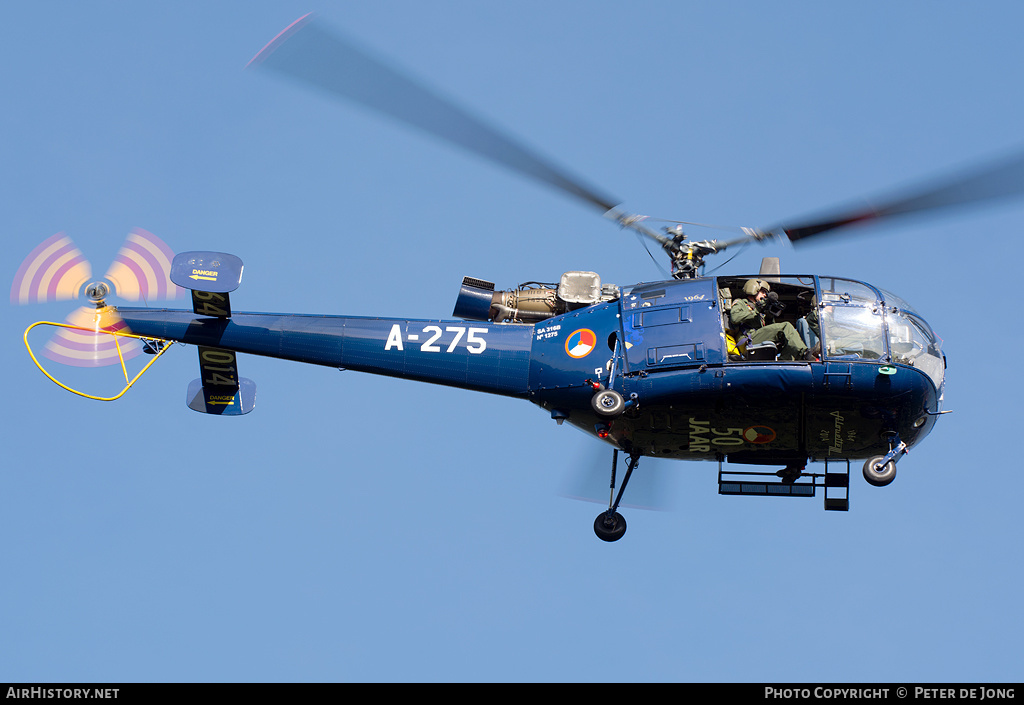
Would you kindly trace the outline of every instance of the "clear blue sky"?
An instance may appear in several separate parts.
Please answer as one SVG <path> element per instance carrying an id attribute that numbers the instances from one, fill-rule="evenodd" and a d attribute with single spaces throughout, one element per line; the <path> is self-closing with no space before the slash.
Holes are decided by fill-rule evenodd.
<path id="1" fill-rule="evenodd" d="M 745 251 L 727 271 L 750 274 L 765 254 L 780 254 L 784 271 L 858 277 L 898 293 L 917 307 L 944 339 L 949 363 L 946 407 L 954 410 L 901 464 L 895 484 L 873 489 L 855 472 L 849 513 L 823 512 L 821 501 L 718 496 L 715 464 L 643 463 L 641 469 L 664 477 L 667 512 L 628 511 L 629 533 L 616 545 L 597 541 L 590 527 L 599 507 L 557 496 L 565 474 L 607 460 L 590 440 L 523 401 L 244 356 L 239 367 L 260 386 L 257 410 L 243 418 L 210 418 L 185 407 L 185 387 L 198 373 L 194 349 L 173 349 L 124 400 L 108 404 L 73 397 L 42 377 L 23 350 L 21 331 L 34 320 L 63 318 L 67 303 L 6 309 L 1 333 L 5 462 L 0 477 L 0 681 L 345 681 L 349 680 L 674 681 L 1021 681 L 1020 374 L 1021 202 L 984 210 L 908 222 L 814 248 Z M 238 310 L 447 318 L 464 274 L 495 281 L 502 287 L 588 269 L 621 286 L 660 276 L 637 241 L 572 200 L 383 120 L 243 67 L 258 50 L 290 22 L 310 10 L 640 212 L 666 218 L 763 227 L 1024 146 L 1024 97 L 1020 90 L 1024 6 L 1017 2 L 469 2 L 363 2 L 28 3 L 5 7 L 0 154 L 0 210 L 6 282 L 36 243 L 67 231 L 101 274 L 133 226 L 155 232 L 176 250 L 224 250 L 245 260 L 245 281 L 232 300 Z"/>

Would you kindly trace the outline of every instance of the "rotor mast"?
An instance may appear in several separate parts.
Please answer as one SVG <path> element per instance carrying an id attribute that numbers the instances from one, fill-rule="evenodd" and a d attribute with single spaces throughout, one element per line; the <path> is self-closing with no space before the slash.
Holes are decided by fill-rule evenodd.
<path id="1" fill-rule="evenodd" d="M 696 278 L 702 275 L 705 256 L 719 253 L 732 246 L 753 241 L 762 241 L 770 237 L 773 233 L 750 228 L 742 228 L 745 236 L 726 241 L 720 241 L 715 239 L 695 241 L 688 240 L 680 225 L 666 227 L 663 235 L 641 224 L 647 217 L 628 213 L 613 207 L 605 213 L 605 217 L 614 220 L 624 228 L 632 229 L 641 235 L 657 242 L 670 259 L 672 277 L 679 280 Z"/>

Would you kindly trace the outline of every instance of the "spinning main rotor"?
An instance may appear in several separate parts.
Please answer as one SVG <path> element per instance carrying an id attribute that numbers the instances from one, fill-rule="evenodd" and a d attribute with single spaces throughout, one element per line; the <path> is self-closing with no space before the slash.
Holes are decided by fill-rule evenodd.
<path id="1" fill-rule="evenodd" d="M 251 60 L 248 66 L 268 69 L 337 97 L 352 101 L 561 191 L 596 208 L 609 219 L 659 244 L 671 261 L 673 278 L 682 279 L 700 276 L 706 257 L 737 245 L 777 238 L 798 244 L 846 226 L 878 221 L 892 217 L 994 200 L 1024 194 L 1024 153 L 982 165 L 975 170 L 949 175 L 941 179 L 914 185 L 877 200 L 878 205 L 842 208 L 794 225 L 779 224 L 765 229 L 742 228 L 743 236 L 730 240 L 689 241 L 680 229 L 659 233 L 643 225 L 644 218 L 620 209 L 621 201 L 597 191 L 437 93 L 378 60 L 307 13 L 280 33 Z"/>

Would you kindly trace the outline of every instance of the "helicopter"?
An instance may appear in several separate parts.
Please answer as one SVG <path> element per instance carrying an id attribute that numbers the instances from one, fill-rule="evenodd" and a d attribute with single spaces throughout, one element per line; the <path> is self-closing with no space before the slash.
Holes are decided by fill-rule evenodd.
<path id="1" fill-rule="evenodd" d="M 189 384 L 185 399 L 192 411 L 238 417 L 255 409 L 256 384 L 239 374 L 238 352 L 427 382 L 523 399 L 605 443 L 612 451 L 608 506 L 594 521 L 595 535 L 608 543 L 622 538 L 627 524 L 619 509 L 630 479 L 643 457 L 717 462 L 721 495 L 814 497 L 821 489 L 826 510 L 848 511 L 851 461 L 862 461 L 866 482 L 881 487 L 894 481 L 897 463 L 931 432 L 943 410 L 946 362 L 940 339 L 918 312 L 896 295 L 865 282 L 814 274 L 783 274 L 778 258 L 766 257 L 758 273 L 705 277 L 705 260 L 739 245 L 785 240 L 798 245 L 845 226 L 1018 194 L 1024 162 L 1017 158 L 902 194 L 874 207 L 841 212 L 792 225 L 746 229 L 734 240 L 690 240 L 679 226 L 656 232 L 640 216 L 621 211 L 616 200 L 573 178 L 538 155 L 373 58 L 308 14 L 289 26 L 262 49 L 248 64 L 365 106 L 545 184 L 593 207 L 614 223 L 659 246 L 672 268 L 668 279 L 619 287 L 588 271 L 566 271 L 557 282 L 527 282 L 505 290 L 486 280 L 468 276 L 462 280 L 451 318 L 419 319 L 236 312 L 229 297 L 242 284 L 243 261 L 233 254 L 209 251 L 173 252 L 150 232 L 134 231 L 104 281 L 90 282 L 76 251 L 57 237 L 28 256 L 12 288 L 12 298 L 41 300 L 47 287 L 90 302 L 60 329 L 44 354 L 57 361 L 88 364 L 119 363 L 137 353 L 153 357 L 134 380 L 126 378 L 125 391 L 176 342 L 197 346 L 200 376 Z M 794 353 L 780 340 L 760 340 L 734 322 L 733 311 L 765 292 L 758 310 L 803 342 Z M 112 306 L 105 302 L 112 292 L 129 300 L 191 296 L 191 310 Z M 823 472 L 807 472 L 808 462 L 823 463 Z M 627 463 L 619 482 L 620 454 Z"/>

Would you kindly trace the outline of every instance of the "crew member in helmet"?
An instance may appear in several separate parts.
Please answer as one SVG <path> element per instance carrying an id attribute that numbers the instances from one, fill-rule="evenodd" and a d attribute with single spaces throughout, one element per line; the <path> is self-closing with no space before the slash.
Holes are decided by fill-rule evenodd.
<path id="1" fill-rule="evenodd" d="M 756 344 L 768 341 L 774 342 L 779 353 L 780 359 L 812 361 L 816 359 L 793 325 L 788 322 L 774 323 L 769 321 L 770 315 L 767 311 L 770 286 L 768 282 L 757 279 L 749 279 L 742 288 L 746 299 L 737 299 L 732 305 L 729 312 L 730 323 L 736 329 L 748 335 L 751 343 Z"/>

